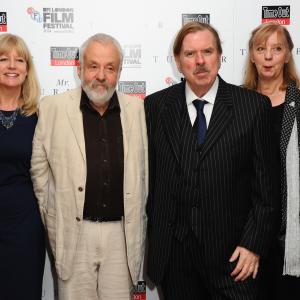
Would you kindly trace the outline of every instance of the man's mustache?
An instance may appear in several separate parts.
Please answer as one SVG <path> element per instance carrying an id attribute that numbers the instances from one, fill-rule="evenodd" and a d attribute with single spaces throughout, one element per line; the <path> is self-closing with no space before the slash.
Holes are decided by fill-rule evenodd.
<path id="1" fill-rule="evenodd" d="M 209 72 L 209 68 L 208 70 L 205 66 L 199 65 L 198 64 L 193 72 L 194 75 L 198 73 L 207 72 Z"/>
<path id="2" fill-rule="evenodd" d="M 106 81 L 101 81 L 101 82 L 96 79 L 97 80 L 93 80 L 90 85 L 92 89 L 93 88 L 96 88 L 100 86 L 102 86 L 106 88 L 108 88 L 108 85 Z"/>

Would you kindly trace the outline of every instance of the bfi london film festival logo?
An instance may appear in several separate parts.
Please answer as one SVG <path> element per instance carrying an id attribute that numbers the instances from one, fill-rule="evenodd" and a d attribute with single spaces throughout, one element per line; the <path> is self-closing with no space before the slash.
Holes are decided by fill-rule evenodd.
<path id="1" fill-rule="evenodd" d="M 30 16 L 32 20 L 38 23 L 43 23 L 43 32 L 68 33 L 74 33 L 74 8 L 43 8 L 41 13 L 37 10 L 32 7 L 27 8 L 27 12 Z"/>
<path id="2" fill-rule="evenodd" d="M 119 81 L 118 86 L 118 91 L 129 95 L 135 96 L 143 100 L 144 100 L 146 93 L 146 81 Z"/>
<path id="3" fill-rule="evenodd" d="M 210 24 L 210 14 L 204 13 L 206 14 L 182 14 L 182 25 L 184 25 L 190 22 L 197 21 L 195 22 Z"/>
<path id="4" fill-rule="evenodd" d="M 123 55 L 124 53 L 123 62 L 123 67 L 126 68 L 141 68 L 142 66 L 141 59 L 142 55 L 141 46 L 140 44 L 135 44 L 131 45 L 124 45 L 123 48 Z"/>
<path id="5" fill-rule="evenodd" d="M 52 31 L 57 32 L 70 33 L 74 32 L 74 8 L 43 8 L 43 28 L 45 32 L 50 32 Z"/>
<path id="6" fill-rule="evenodd" d="M 5 12 L 0 12 L 0 32 L 7 32 L 7 13 Z"/>
<path id="7" fill-rule="evenodd" d="M 262 6 L 262 23 L 266 23 L 274 21 L 277 22 L 282 25 L 290 25 L 290 6 L 288 5 L 284 5 L 280 6 Z"/>
<path id="8" fill-rule="evenodd" d="M 79 48 L 77 47 L 50 47 L 51 59 L 51 66 L 78 66 L 79 64 Z"/>
<path id="9" fill-rule="evenodd" d="M 174 79 L 171 77 L 169 76 L 165 78 L 165 83 L 167 86 L 171 86 L 177 84 L 178 82 Z"/>
<path id="10" fill-rule="evenodd" d="M 41 13 L 37 10 L 32 7 L 28 7 L 30 8 L 27 8 L 27 12 L 33 21 L 38 22 L 36 23 L 41 23 L 43 22 L 43 18 Z"/>

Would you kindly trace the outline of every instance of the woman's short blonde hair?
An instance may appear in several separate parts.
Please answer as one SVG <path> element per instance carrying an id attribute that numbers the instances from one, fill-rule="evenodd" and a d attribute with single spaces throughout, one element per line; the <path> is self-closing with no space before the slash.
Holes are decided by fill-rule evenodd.
<path id="1" fill-rule="evenodd" d="M 250 39 L 248 43 L 248 55 L 246 63 L 246 69 L 244 83 L 244 87 L 255 90 L 257 89 L 258 81 L 258 75 L 257 70 L 255 64 L 251 60 L 251 56 L 252 56 L 255 45 L 261 44 L 265 44 L 267 40 L 273 33 L 277 32 L 278 36 L 289 53 L 290 57 L 288 62 L 284 64 L 283 75 L 283 82 L 279 89 L 285 90 L 287 86 L 290 82 L 295 82 L 297 87 L 299 87 L 299 78 L 298 78 L 292 53 L 294 46 L 291 36 L 287 29 L 283 26 L 276 22 L 270 22 L 261 25 L 256 28 L 252 31 Z"/>
<path id="2" fill-rule="evenodd" d="M 27 66 L 27 75 L 21 89 L 21 94 L 20 96 L 23 103 L 22 106 L 22 110 L 23 114 L 29 116 L 37 111 L 37 105 L 40 95 L 40 88 L 38 80 L 33 62 L 32 57 L 28 48 L 26 44 L 22 38 L 16 35 L 8 33 L 0 35 L 0 55 L 6 54 L 15 49 L 20 56 L 25 59 Z"/>

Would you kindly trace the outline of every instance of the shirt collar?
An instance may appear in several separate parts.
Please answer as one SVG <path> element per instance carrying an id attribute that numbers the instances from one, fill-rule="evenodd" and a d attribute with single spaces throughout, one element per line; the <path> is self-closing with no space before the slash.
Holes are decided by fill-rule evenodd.
<path id="1" fill-rule="evenodd" d="M 186 82 L 185 91 L 185 93 L 187 105 L 191 105 L 194 100 L 196 99 L 200 99 L 204 100 L 213 105 L 214 104 L 218 88 L 219 83 L 219 79 L 218 76 L 217 76 L 213 84 L 206 94 L 204 95 L 200 98 L 193 92 L 188 83 L 189 82 Z"/>

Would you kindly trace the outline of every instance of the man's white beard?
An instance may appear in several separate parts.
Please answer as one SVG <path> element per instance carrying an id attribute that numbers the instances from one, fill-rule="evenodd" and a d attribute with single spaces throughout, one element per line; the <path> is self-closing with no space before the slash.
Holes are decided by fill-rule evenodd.
<path id="1" fill-rule="evenodd" d="M 88 97 L 90 101 L 91 101 L 97 106 L 102 106 L 108 103 L 115 91 L 115 87 L 108 87 L 101 93 L 97 92 L 93 87 L 92 88 L 93 82 L 88 85 L 86 84 L 82 81 L 82 87 L 84 91 Z"/>

